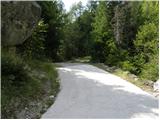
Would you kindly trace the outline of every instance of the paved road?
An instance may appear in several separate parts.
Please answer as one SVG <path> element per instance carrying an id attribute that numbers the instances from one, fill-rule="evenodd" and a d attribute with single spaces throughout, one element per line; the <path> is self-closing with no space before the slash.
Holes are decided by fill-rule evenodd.
<path id="1" fill-rule="evenodd" d="M 158 100 L 149 94 L 132 84 L 116 76 L 111 74 L 91 65 L 81 64 L 71 64 L 61 63 L 62 67 L 58 68 L 59 73 L 61 81 L 61 89 L 55 102 L 41 118 L 106 118 L 110 119 L 114 118 L 115 119 L 120 118 L 124 119 L 135 118 L 149 118 L 158 119 Z"/>

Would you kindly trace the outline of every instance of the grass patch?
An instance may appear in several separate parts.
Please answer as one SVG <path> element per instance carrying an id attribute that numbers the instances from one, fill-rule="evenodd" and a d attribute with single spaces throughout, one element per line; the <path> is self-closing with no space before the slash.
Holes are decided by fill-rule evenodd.
<path id="1" fill-rule="evenodd" d="M 2 64 L 1 62 L 2 67 L 1 88 L 2 86 L 1 93 L 1 112 L 2 118 L 33 118 L 40 118 L 42 113 L 44 113 L 51 104 L 53 103 L 56 96 L 59 90 L 59 82 L 57 78 L 58 76 L 57 72 L 53 63 L 38 61 L 40 60 L 29 60 L 25 61 L 16 55 L 12 55 L 7 53 L 2 53 Z"/>

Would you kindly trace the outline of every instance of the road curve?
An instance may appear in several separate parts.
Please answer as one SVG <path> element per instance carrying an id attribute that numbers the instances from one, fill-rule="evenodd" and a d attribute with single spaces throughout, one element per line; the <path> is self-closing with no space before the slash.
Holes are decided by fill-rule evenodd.
<path id="1" fill-rule="evenodd" d="M 60 76 L 61 89 L 55 102 L 47 111 L 47 112 L 42 115 L 42 118 L 96 118 L 117 119 L 122 119 L 141 118 L 158 119 L 158 100 L 151 95 L 142 90 L 136 86 L 118 77 L 98 68 L 91 65 L 84 64 L 66 63 L 61 63 L 62 67 L 58 68 L 59 78 Z"/>

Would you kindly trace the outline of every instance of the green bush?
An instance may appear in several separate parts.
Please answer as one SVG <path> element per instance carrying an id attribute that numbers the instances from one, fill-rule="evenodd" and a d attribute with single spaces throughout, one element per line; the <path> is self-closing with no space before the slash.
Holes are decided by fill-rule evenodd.
<path id="1" fill-rule="evenodd" d="M 53 103 L 53 100 L 52 100 L 48 97 L 52 95 L 55 97 L 59 89 L 59 82 L 57 78 L 58 75 L 54 65 L 50 62 L 46 61 L 32 60 L 25 59 L 25 61 L 24 62 L 23 58 L 19 57 L 15 54 L 2 51 L 1 63 L 1 67 L 2 71 L 1 82 L 2 89 L 1 92 L 1 106 L 2 118 L 19 118 L 19 116 L 18 116 L 21 111 L 25 111 L 24 115 L 28 114 L 27 115 L 32 118 L 39 118 L 41 114 L 41 111 L 44 111 L 44 109 L 48 108 L 51 103 Z M 36 105 L 34 107 L 30 104 L 33 103 Z M 27 107 L 28 109 L 26 110 L 23 109 Z M 32 117 L 32 113 L 34 112 L 33 116 Z M 26 117 L 25 115 L 24 118 Z"/>
<path id="2" fill-rule="evenodd" d="M 116 55 L 110 54 L 107 56 L 107 58 L 105 62 L 106 65 L 112 66 L 116 66 L 118 61 L 120 61 L 114 56 Z"/>
<path id="3" fill-rule="evenodd" d="M 1 57 L 1 63 L 2 79 L 1 83 L 2 85 L 2 89 L 10 86 L 21 87 L 27 83 L 29 79 L 28 71 L 29 71 L 28 67 L 26 65 L 23 61 L 23 60 L 19 58 L 16 56 L 5 53 L 3 53 Z"/>
<path id="4" fill-rule="evenodd" d="M 91 52 L 92 56 L 92 61 L 97 62 L 104 62 L 105 60 L 105 45 L 103 41 L 99 40 L 98 40 L 94 42 L 93 47 L 93 51 Z"/>
<path id="5" fill-rule="evenodd" d="M 134 64 L 129 61 L 122 61 L 124 62 L 120 62 L 120 66 L 123 70 L 130 71 L 131 73 L 135 73 L 134 72 L 136 69 L 134 65 Z"/>
<path id="6" fill-rule="evenodd" d="M 146 63 L 142 69 L 142 71 L 140 75 L 141 78 L 145 80 L 148 80 L 157 81 L 159 77 L 159 73 L 158 68 L 159 70 L 158 61 L 158 56 L 153 56 L 150 62 Z"/>
<path id="7" fill-rule="evenodd" d="M 152 22 L 152 23 L 145 24 L 140 27 L 138 32 L 136 36 L 136 41 L 135 39 L 134 44 L 136 48 L 136 55 L 134 57 L 133 62 L 135 66 L 137 69 L 136 74 L 141 76 L 142 79 L 146 79 L 154 81 L 158 79 L 158 46 L 158 25 Z"/>
<path id="8" fill-rule="evenodd" d="M 138 53 L 142 53 L 146 56 L 150 56 L 151 54 L 155 54 L 158 50 L 158 29 L 157 25 L 153 23 L 148 23 L 150 24 L 146 24 L 142 26 L 141 26 L 136 37 L 136 41 L 135 39 L 134 44 Z"/>
<path id="9" fill-rule="evenodd" d="M 113 40 L 110 40 L 106 42 L 105 52 L 106 56 L 105 60 L 106 58 L 105 64 L 112 66 L 116 66 L 121 67 L 121 65 L 120 65 L 122 61 L 123 61 L 127 60 L 129 55 L 127 54 L 129 54 L 127 50 L 122 49 L 117 46 Z"/>

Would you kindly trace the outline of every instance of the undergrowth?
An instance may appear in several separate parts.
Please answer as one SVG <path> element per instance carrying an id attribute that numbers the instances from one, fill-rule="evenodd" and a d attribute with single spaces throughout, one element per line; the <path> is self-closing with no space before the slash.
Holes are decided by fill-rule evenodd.
<path id="1" fill-rule="evenodd" d="M 2 69 L 1 78 L 1 108 L 2 118 L 40 118 L 41 114 L 45 112 L 47 109 L 53 102 L 59 89 L 59 83 L 57 78 L 58 76 L 57 72 L 53 63 L 46 62 L 37 60 L 28 60 L 20 58 L 18 55 L 14 54 L 10 54 L 6 52 L 2 52 L 1 61 L 1 71 Z"/>

